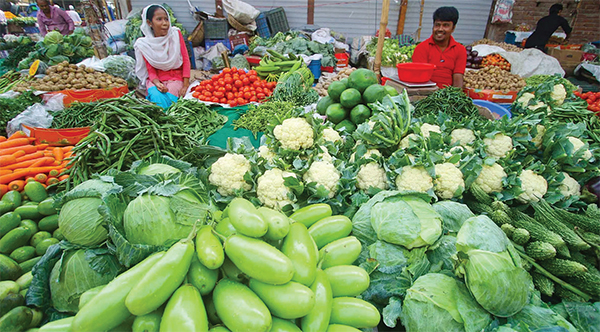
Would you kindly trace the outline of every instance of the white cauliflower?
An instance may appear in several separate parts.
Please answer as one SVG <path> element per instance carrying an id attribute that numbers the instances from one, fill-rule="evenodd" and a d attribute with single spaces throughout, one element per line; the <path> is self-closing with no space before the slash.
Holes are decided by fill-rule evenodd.
<path id="1" fill-rule="evenodd" d="M 546 130 L 545 126 L 537 124 L 536 127 L 537 132 L 536 136 L 532 138 L 532 141 L 537 149 L 540 149 L 542 146 L 542 144 L 544 136 Z"/>
<path id="2" fill-rule="evenodd" d="M 559 185 L 559 189 L 560 193 L 566 197 L 568 197 L 574 195 L 579 196 L 580 194 L 581 189 L 581 185 L 573 178 L 568 174 L 564 172 L 563 171 L 564 178 L 561 182 L 560 187 Z"/>
<path id="3" fill-rule="evenodd" d="M 556 84 L 558 85 L 554 85 L 553 90 L 551 93 L 551 97 L 553 101 L 555 101 L 557 105 L 562 105 L 565 99 L 567 94 L 565 88 L 563 84 Z"/>
<path id="4" fill-rule="evenodd" d="M 568 137 L 567 137 L 569 141 L 573 146 L 573 152 L 575 153 L 581 149 L 585 149 L 583 154 L 582 157 L 583 159 L 588 160 L 592 157 L 592 153 L 589 149 L 585 148 L 585 143 L 579 139 L 575 137 L 570 136 Z"/>
<path id="5" fill-rule="evenodd" d="M 420 128 L 422 136 L 425 138 L 429 138 L 430 134 L 430 132 L 434 132 L 441 133 L 441 131 L 440 127 L 436 125 L 432 125 L 428 123 L 423 123 Z"/>
<path id="6" fill-rule="evenodd" d="M 546 104 L 540 101 L 539 100 L 536 104 L 528 106 L 528 109 L 532 111 L 534 111 L 541 108 L 546 107 L 546 110 L 549 111 L 549 109 Z"/>
<path id="7" fill-rule="evenodd" d="M 341 136 L 340 135 L 335 129 L 331 128 L 325 128 L 323 131 L 323 137 L 325 141 L 336 142 L 341 142 L 342 140 Z"/>
<path id="8" fill-rule="evenodd" d="M 365 153 L 361 158 L 373 158 L 377 156 L 380 157 L 382 156 L 380 152 L 376 149 L 368 149 Z M 355 162 L 355 158 L 356 152 L 353 152 L 349 159 L 350 162 Z"/>
<path id="9" fill-rule="evenodd" d="M 486 193 L 501 192 L 503 188 L 502 183 L 502 179 L 506 177 L 507 175 L 502 166 L 496 163 L 490 166 L 484 165 L 479 175 L 474 182 L 476 184 Z"/>
<path id="10" fill-rule="evenodd" d="M 332 163 L 325 161 L 314 161 L 311 165 L 307 172 L 304 175 L 304 180 L 307 184 L 315 181 L 318 185 L 322 185 L 329 190 L 329 199 L 336 195 L 337 190 L 337 186 L 340 178 L 340 174 L 339 172 Z"/>
<path id="11" fill-rule="evenodd" d="M 437 196 L 443 199 L 450 199 L 461 194 L 465 186 L 462 173 L 456 166 L 450 163 L 436 164 L 435 167 L 436 178 L 434 181 L 434 190 Z"/>
<path id="12" fill-rule="evenodd" d="M 472 144 L 475 140 L 476 138 L 472 130 L 464 128 L 460 128 L 458 129 L 454 129 L 451 133 L 451 144 L 453 145 L 457 143 L 461 145 L 462 146 L 466 146 Z"/>
<path id="13" fill-rule="evenodd" d="M 312 128 L 304 118 L 291 118 L 283 121 L 282 124 L 275 127 L 273 132 L 276 139 L 280 141 L 283 148 L 287 149 L 298 150 L 302 148 L 309 148 L 313 146 L 314 140 L 314 133 Z"/>
<path id="14" fill-rule="evenodd" d="M 410 144 L 410 140 L 411 141 L 415 142 L 418 141 L 418 136 L 415 134 L 409 134 L 402 139 L 400 143 L 400 147 L 401 149 L 405 149 L 409 148 Z"/>
<path id="15" fill-rule="evenodd" d="M 518 200 L 523 203 L 536 202 L 540 200 L 547 192 L 548 185 L 546 180 L 541 176 L 537 174 L 531 170 L 524 170 L 519 177 L 521 184 L 521 189 L 524 191 L 518 196 Z"/>
<path id="16" fill-rule="evenodd" d="M 523 93 L 522 96 L 516 101 L 522 105 L 522 107 L 527 107 L 528 104 L 531 99 L 535 98 L 535 96 L 533 93 L 525 92 L 527 93 Z"/>
<path id="17" fill-rule="evenodd" d="M 227 153 L 216 161 L 211 167 L 209 178 L 209 182 L 217 187 L 217 191 L 224 196 L 229 196 L 234 194 L 234 190 L 242 189 L 245 190 L 249 190 L 253 187 L 244 180 L 244 174 L 250 171 L 250 163 L 243 155 Z"/>
<path id="18" fill-rule="evenodd" d="M 268 170 L 257 179 L 257 196 L 261 203 L 268 207 L 276 209 L 280 209 L 289 204 L 293 204 L 293 201 L 289 199 L 288 194 L 290 193 L 290 189 L 284 185 L 284 177 L 295 177 L 295 174 L 290 172 L 285 172 L 279 169 L 276 168 Z"/>
<path id="19" fill-rule="evenodd" d="M 263 158 L 268 161 L 272 161 L 276 154 L 270 150 L 267 146 L 263 145 L 259 147 L 259 156 Z"/>
<path id="20" fill-rule="evenodd" d="M 326 161 L 330 163 L 333 163 L 333 158 L 329 153 L 327 148 L 323 146 L 321 146 L 322 153 L 318 154 L 318 158 L 319 157 L 324 161 Z"/>
<path id="21" fill-rule="evenodd" d="M 384 190 L 388 188 L 385 171 L 378 163 L 374 162 L 369 163 L 361 166 L 359 171 L 357 175 L 357 186 L 359 189 L 366 190 L 371 187 L 372 187 Z"/>
<path id="22" fill-rule="evenodd" d="M 404 166 L 402 169 L 402 173 L 396 177 L 395 182 L 398 190 L 412 190 L 424 193 L 433 188 L 433 179 L 428 173 L 423 166 Z"/>
<path id="23" fill-rule="evenodd" d="M 484 143 L 486 147 L 485 149 L 486 153 L 493 157 L 498 158 L 505 157 L 508 152 L 513 149 L 512 138 L 503 134 L 499 133 L 492 138 L 484 138 Z"/>

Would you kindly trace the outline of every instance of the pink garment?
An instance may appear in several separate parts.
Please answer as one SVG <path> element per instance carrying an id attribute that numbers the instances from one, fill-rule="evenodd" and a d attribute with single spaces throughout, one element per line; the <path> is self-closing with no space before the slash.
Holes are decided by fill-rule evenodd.
<path id="1" fill-rule="evenodd" d="M 180 31 L 179 33 L 180 45 L 180 50 L 182 54 L 183 63 L 181 67 L 179 68 L 165 71 L 152 67 L 144 57 L 144 59 L 148 73 L 148 80 L 153 81 L 154 79 L 158 79 L 162 82 L 171 81 L 183 81 L 183 78 L 189 78 L 191 70 L 191 65 L 184 39 Z"/>
<path id="2" fill-rule="evenodd" d="M 181 80 L 171 80 L 165 81 L 161 80 L 161 81 L 167 88 L 169 93 L 170 93 L 176 96 L 176 97 L 180 97 L 180 93 L 179 93 L 183 86 L 183 81 Z M 146 83 L 146 87 L 149 88 L 155 86 L 153 82 L 152 82 L 149 78 Z"/>
<path id="3" fill-rule="evenodd" d="M 67 13 L 61 9 L 50 5 L 50 19 L 40 10 L 37 14 L 37 19 L 40 32 L 42 36 L 45 36 L 48 32 L 53 30 L 57 30 L 63 35 L 67 35 L 69 32 L 74 30 L 74 23 Z"/>

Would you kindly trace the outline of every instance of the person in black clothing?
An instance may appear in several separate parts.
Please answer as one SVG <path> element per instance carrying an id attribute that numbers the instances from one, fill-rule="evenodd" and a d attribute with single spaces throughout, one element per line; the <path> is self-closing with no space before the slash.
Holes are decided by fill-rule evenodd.
<path id="1" fill-rule="evenodd" d="M 542 18 L 537 22 L 536 29 L 526 41 L 525 48 L 536 48 L 545 51 L 545 46 L 553 33 L 557 30 L 559 26 L 563 28 L 564 31 L 567 35 L 567 40 L 569 37 L 572 29 L 566 19 L 559 15 L 563 9 L 563 4 L 555 4 L 550 7 L 549 15 Z"/>

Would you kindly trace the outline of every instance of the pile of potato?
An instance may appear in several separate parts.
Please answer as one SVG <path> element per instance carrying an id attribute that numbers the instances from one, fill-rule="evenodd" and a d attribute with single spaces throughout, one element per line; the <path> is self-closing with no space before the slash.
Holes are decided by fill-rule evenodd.
<path id="1" fill-rule="evenodd" d="M 92 89 L 111 89 L 117 87 L 126 86 L 127 82 L 123 79 L 104 73 L 97 71 L 92 68 L 83 65 L 79 66 L 65 61 L 57 65 L 49 67 L 46 71 L 46 75 L 42 78 L 15 87 L 14 91 L 24 91 L 28 90 L 49 91 L 73 90 Z"/>
<path id="2" fill-rule="evenodd" d="M 336 73 L 322 73 L 322 74 L 314 88 L 319 94 L 321 96 L 328 96 L 327 90 L 330 84 L 334 81 L 338 81 L 348 77 L 356 68 L 347 67 Z"/>
<path id="3" fill-rule="evenodd" d="M 518 75 L 509 72 L 494 66 L 486 67 L 479 70 L 475 70 L 467 71 L 464 76 L 464 87 L 474 89 L 497 90 L 501 90 L 505 92 L 512 91 L 519 91 L 526 86 L 525 80 Z"/>
<path id="4" fill-rule="evenodd" d="M 471 46 L 474 46 L 482 44 L 496 46 L 500 47 L 509 52 L 519 52 L 523 51 L 523 49 L 515 45 L 506 43 L 504 42 L 498 42 L 485 38 L 479 40 L 472 43 Z"/>

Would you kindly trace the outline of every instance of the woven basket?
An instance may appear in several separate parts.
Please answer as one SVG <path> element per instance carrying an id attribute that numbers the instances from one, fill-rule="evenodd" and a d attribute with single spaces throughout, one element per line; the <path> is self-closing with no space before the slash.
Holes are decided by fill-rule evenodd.
<path id="1" fill-rule="evenodd" d="M 231 26 L 235 29 L 242 32 L 247 32 L 252 33 L 253 31 L 240 23 L 234 19 L 232 15 L 228 15 L 227 18 L 228 21 Z"/>
<path id="2" fill-rule="evenodd" d="M 201 46 L 204 39 L 204 30 L 203 21 L 200 21 L 196 27 L 188 37 L 188 39 L 192 44 L 193 47 L 196 47 Z"/>

